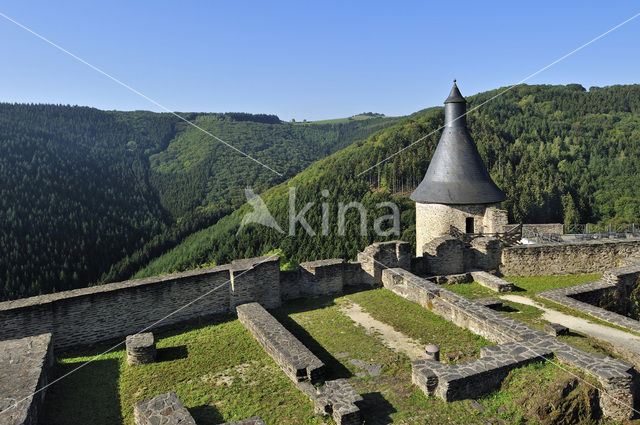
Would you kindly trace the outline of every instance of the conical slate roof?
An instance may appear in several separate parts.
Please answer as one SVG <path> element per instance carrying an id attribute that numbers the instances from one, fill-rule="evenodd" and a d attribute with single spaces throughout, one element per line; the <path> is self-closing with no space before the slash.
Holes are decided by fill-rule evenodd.
<path id="1" fill-rule="evenodd" d="M 453 86 L 450 93 L 448 97 L 445 101 L 444 103 L 466 103 L 466 99 L 462 96 L 457 86 L 456 81 L 454 78 Z"/>
<path id="2" fill-rule="evenodd" d="M 502 202 L 507 198 L 492 180 L 466 127 L 465 115 L 466 111 L 466 100 L 462 96 L 454 80 L 454 84 L 450 94 L 445 103 L 445 126 L 437 147 L 424 178 L 409 198 L 417 202 L 448 204 L 486 204 Z"/>

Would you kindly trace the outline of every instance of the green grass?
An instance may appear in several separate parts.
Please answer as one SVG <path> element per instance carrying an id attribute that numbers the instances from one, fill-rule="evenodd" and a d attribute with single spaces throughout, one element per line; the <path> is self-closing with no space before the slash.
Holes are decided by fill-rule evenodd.
<path id="1" fill-rule="evenodd" d="M 362 306 L 368 313 L 376 319 L 391 326 L 395 329 L 424 344 L 434 344 L 438 345 L 445 361 L 447 353 L 462 353 L 458 359 L 462 361 L 478 357 L 480 348 L 493 344 L 489 341 L 469 331 L 456 326 L 417 304 L 407 301 L 385 289 L 376 289 L 347 295 L 347 298 Z"/>
<path id="2" fill-rule="evenodd" d="M 502 279 L 514 283 L 517 295 L 531 296 L 538 292 L 596 281 L 601 277 L 601 274 L 585 274 L 581 275 L 549 276 L 530 276 L 524 277 L 508 276 Z M 493 297 L 501 295 L 475 282 L 470 283 L 454 284 L 443 286 L 445 288 L 471 299 L 487 297 Z"/>
<path id="3" fill-rule="evenodd" d="M 215 318 L 207 321 L 191 323 L 173 331 L 158 334 L 158 363 L 133 367 L 126 365 L 124 350 L 114 351 L 50 387 L 45 405 L 46 423 L 53 425 L 88 423 L 98 425 L 133 424 L 132 403 L 174 390 L 200 425 L 211 425 L 259 415 L 270 425 L 291 424 L 332 424 L 331 419 L 314 416 L 312 404 L 291 382 L 238 321 L 232 318 Z M 365 423 L 423 424 L 427 423 L 468 424 L 494 423 L 499 418 L 507 423 L 516 423 L 522 415 L 520 402 L 532 390 L 522 382 L 535 378 L 536 385 L 549 385 L 564 376 L 553 371 L 548 364 L 513 370 L 504 387 L 478 400 L 488 408 L 485 412 L 477 411 L 470 400 L 447 403 L 437 398 L 425 396 L 411 381 L 411 366 L 408 358 L 389 349 L 380 340 L 343 314 L 340 309 L 345 303 L 356 302 L 375 318 L 424 343 L 437 343 L 444 354 L 462 352 L 464 361 L 476 357 L 480 348 L 491 343 L 386 290 L 376 289 L 333 298 L 329 297 L 297 301 L 274 311 L 273 315 L 327 365 L 327 379 L 346 378 L 364 398 Z M 88 360 L 101 349 L 66 353 L 58 362 L 54 375 L 61 376 Z M 379 376 L 369 376 L 351 360 L 377 363 L 383 366 Z"/>
<path id="4" fill-rule="evenodd" d="M 312 415 L 313 405 L 283 373 L 238 320 L 215 320 L 206 326 L 192 326 L 173 333 L 161 335 L 157 344 L 160 362 L 134 367 L 126 366 L 124 349 L 117 351 L 65 378 L 51 388 L 46 401 L 47 424 L 133 424 L 133 403 L 170 391 L 175 391 L 199 425 L 211 425 L 261 415 L 269 424 L 318 424 L 323 422 Z M 72 354 L 61 359 L 56 370 L 56 375 L 60 376 L 88 360 L 97 352 Z"/>
<path id="5" fill-rule="evenodd" d="M 519 293 L 518 295 L 533 295 L 538 292 L 553 289 L 571 286 L 597 281 L 601 276 L 601 274 L 580 274 L 578 275 L 546 276 L 527 276 L 523 277 L 517 276 L 508 276 L 503 278 L 503 279 L 513 283 L 518 289 Z"/>
<path id="6" fill-rule="evenodd" d="M 588 320 L 592 322 L 635 334 L 636 333 L 556 303 L 536 297 L 536 293 L 546 290 L 592 282 L 600 278 L 601 274 L 585 274 L 583 275 L 551 276 L 505 277 L 504 279 L 515 284 L 517 289 L 513 294 L 526 296 L 547 307 L 563 313 Z M 503 307 L 500 312 L 517 320 L 522 321 L 537 329 L 542 330 L 547 321 L 541 318 L 543 311 L 535 307 L 514 302 L 503 301 Z M 577 332 L 572 332 L 567 336 L 558 337 L 562 340 L 588 352 L 606 355 L 613 357 L 620 357 L 611 344 Z M 446 285 L 445 288 L 471 299 L 487 297 L 497 297 L 501 295 L 475 282 L 470 283 Z"/>

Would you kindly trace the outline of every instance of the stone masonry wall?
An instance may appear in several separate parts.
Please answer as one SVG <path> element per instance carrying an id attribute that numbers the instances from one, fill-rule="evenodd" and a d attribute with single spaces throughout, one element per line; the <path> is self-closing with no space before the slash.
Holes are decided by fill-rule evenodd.
<path id="1" fill-rule="evenodd" d="M 499 213 L 500 204 L 466 205 L 448 205 L 416 202 L 416 256 L 419 257 L 423 255 L 425 244 L 438 237 L 450 234 L 450 226 L 454 226 L 464 233 L 466 229 L 466 218 L 471 217 L 474 219 L 474 233 L 490 233 L 490 230 L 494 230 L 503 224 L 503 215 Z M 490 210 L 490 214 L 486 213 Z"/>
<path id="2" fill-rule="evenodd" d="M 459 274 L 465 271 L 464 255 L 465 251 L 463 242 L 452 236 L 439 236 L 424 244 L 423 252 L 423 256 L 427 272 L 433 275 L 442 275 Z M 466 250 L 470 253 L 470 250 Z"/>
<path id="3" fill-rule="evenodd" d="M 388 242 L 380 242 L 367 246 L 363 252 L 358 253 L 358 259 L 365 278 L 363 283 L 369 284 L 373 286 L 378 286 L 382 285 L 382 270 L 387 267 L 398 267 L 409 270 L 412 265 L 410 249 L 411 250 L 410 244 L 402 241 L 390 241 Z"/>
<path id="4" fill-rule="evenodd" d="M 52 332 L 56 350 L 82 345 L 87 345 L 136 333 L 206 293 L 210 293 L 163 321 L 164 326 L 196 317 L 229 311 L 229 270 L 227 266 L 223 266 L 169 275 L 103 285 L 0 303 L 0 340 Z"/>
<path id="5" fill-rule="evenodd" d="M 543 224 L 522 224 L 523 233 L 534 233 L 532 232 L 539 233 L 548 234 L 563 235 L 564 231 L 564 225 L 561 223 L 547 223 Z"/>
<path id="6" fill-rule="evenodd" d="M 187 409 L 175 393 L 172 391 L 169 393 L 158 395 L 153 398 L 138 402 L 133 405 L 134 411 L 134 421 L 136 425 L 196 425 L 195 421 Z"/>
<path id="7" fill-rule="evenodd" d="M 238 318 L 260 344 L 293 382 L 309 381 L 314 382 L 324 377 L 325 365 L 269 313 L 257 302 L 240 305 L 236 307 Z"/>
<path id="8" fill-rule="evenodd" d="M 640 256 L 640 238 L 623 240 L 606 240 L 586 241 L 567 243 L 558 243 L 523 245 L 505 248 L 502 252 L 502 263 L 499 271 L 506 276 L 557 275 L 588 273 L 597 273 L 616 266 L 619 259 L 626 257 Z"/>
<path id="9" fill-rule="evenodd" d="M 280 261 L 278 256 L 267 256 L 238 260 L 234 260 L 231 265 L 230 270 L 231 289 L 230 298 L 230 308 L 232 312 L 236 306 L 246 303 L 258 301 L 267 308 L 275 308 L 281 306 L 280 283 Z"/>
<path id="10" fill-rule="evenodd" d="M 624 313 L 630 307 L 626 304 L 631 302 L 629 298 L 630 292 L 638 286 L 640 275 L 640 264 L 617 268 L 605 271 L 601 279 L 594 282 L 539 292 L 536 296 L 549 300 L 613 324 L 635 331 L 640 333 L 640 322 L 618 313 Z"/>
<path id="11" fill-rule="evenodd" d="M 0 342 L 0 410 L 1 414 L 0 423 L 4 425 L 37 425 L 45 396 L 46 390 L 41 391 L 33 395 L 37 391 L 47 385 L 49 378 L 49 370 L 54 360 L 50 333 L 36 336 Z"/>
<path id="12" fill-rule="evenodd" d="M 278 256 L 237 260 L 228 265 L 96 286 L 0 303 L 0 341 L 52 332 L 56 351 L 76 346 L 85 346 L 136 333 L 162 319 L 160 326 L 168 326 L 191 319 L 216 314 L 235 313 L 235 305 L 258 301 L 269 309 L 281 305 L 282 300 L 304 297 L 312 297 L 340 293 L 345 286 L 360 284 L 372 278 L 363 271 L 360 263 L 346 263 L 341 259 L 324 260 L 305 263 L 297 270 L 280 272 Z M 399 247 L 394 241 L 391 245 L 394 259 L 392 264 L 409 267 L 409 256 L 403 252 L 410 246 L 403 241 Z M 387 261 L 385 248 L 383 261 Z"/>
<path id="13" fill-rule="evenodd" d="M 356 286 L 364 283 L 368 276 L 363 273 L 360 263 L 348 263 L 341 259 L 331 259 L 309 262 L 300 264 L 300 268 L 294 270 L 280 271 L 280 295 L 282 300 L 290 300 L 299 298 L 314 297 L 336 294 L 342 292 L 345 287 L 350 286 Z"/>
<path id="14" fill-rule="evenodd" d="M 600 406 L 604 414 L 618 420 L 630 419 L 634 412 L 629 406 L 634 406 L 633 378 L 633 365 L 608 357 L 586 352 L 548 335 L 517 320 L 490 309 L 474 301 L 452 292 L 430 281 L 414 275 L 408 271 L 397 268 L 384 270 L 382 278 L 385 287 L 393 292 L 430 310 L 456 325 L 470 330 L 475 333 L 500 344 L 515 343 L 521 342 L 528 347 L 537 347 L 539 352 L 552 352 L 559 361 L 580 369 L 596 378 L 600 383 L 603 390 L 612 397 L 600 396 Z"/>

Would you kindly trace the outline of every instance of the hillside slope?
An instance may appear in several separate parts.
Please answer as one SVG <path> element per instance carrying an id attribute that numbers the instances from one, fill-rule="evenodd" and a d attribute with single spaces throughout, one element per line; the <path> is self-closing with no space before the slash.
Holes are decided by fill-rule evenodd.
<path id="1" fill-rule="evenodd" d="M 49 105 L 0 104 L 0 250 L 0 301 L 85 286 L 91 283 L 124 279 L 154 257 L 176 245 L 185 236 L 209 225 L 245 201 L 241 189 L 250 185 L 263 190 L 294 175 L 316 160 L 393 123 L 395 119 L 382 118 L 334 125 L 297 126 L 281 122 L 276 116 L 235 113 L 217 114 L 183 114 L 187 118 L 283 173 L 282 178 L 270 172 L 170 114 L 104 111 L 92 108 Z"/>
<path id="2" fill-rule="evenodd" d="M 607 221 L 640 221 L 640 180 L 636 171 L 640 168 L 640 85 L 585 89 L 578 85 L 563 86 L 519 86 L 468 115 L 469 128 L 494 180 L 508 195 L 504 205 L 512 222 L 558 222 L 577 223 Z M 415 225 L 413 203 L 408 200 L 408 194 L 422 179 L 439 137 L 437 133 L 362 176 L 358 174 L 441 126 L 443 122 L 443 108 L 432 108 L 414 114 L 406 119 L 316 163 L 292 179 L 263 193 L 262 198 L 282 229 L 288 230 L 289 189 L 296 187 L 296 214 L 308 202 L 315 202 L 304 216 L 317 234 L 311 237 L 299 225 L 295 236 L 286 235 L 258 224 L 252 224 L 239 230 L 243 215 L 253 210 L 247 205 L 220 220 L 217 224 L 190 236 L 181 244 L 156 259 L 137 273 L 138 277 L 195 267 L 203 263 L 225 263 L 235 258 L 254 256 L 280 249 L 286 260 L 292 262 L 335 257 L 354 258 L 357 251 L 373 241 L 383 239 L 372 232 L 375 218 L 390 212 L 376 207 L 379 202 L 392 201 L 398 203 L 402 212 L 400 235 L 388 235 L 413 242 Z M 338 234 L 337 203 L 362 202 L 368 209 L 367 234 L 360 237 L 358 212 L 352 209 L 347 215 L 345 236 Z M 470 109 L 497 94 L 498 89 L 468 98 Z M 322 203 L 328 203 L 330 212 L 329 234 L 322 235 Z"/>

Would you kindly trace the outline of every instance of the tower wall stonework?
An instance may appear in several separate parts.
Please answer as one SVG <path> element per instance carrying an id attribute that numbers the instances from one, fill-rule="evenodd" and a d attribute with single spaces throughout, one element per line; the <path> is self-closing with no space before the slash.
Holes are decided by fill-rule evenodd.
<path id="1" fill-rule="evenodd" d="M 499 208 L 501 204 L 459 205 L 450 205 L 416 202 L 416 256 L 423 256 L 425 244 L 438 237 L 450 235 L 450 227 L 453 226 L 464 233 L 466 229 L 466 220 L 469 216 L 474 219 L 474 233 L 498 233 L 506 221 L 506 215 Z"/>

